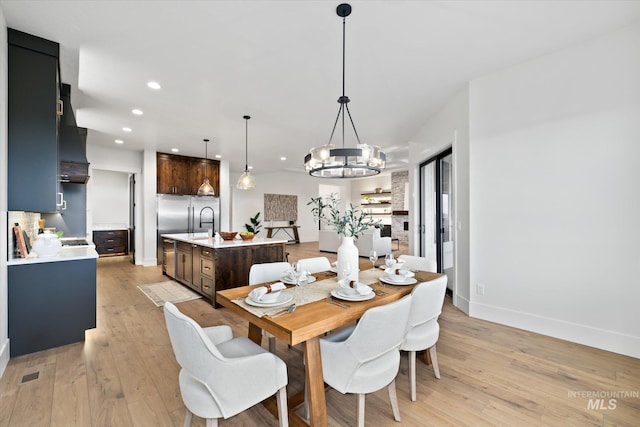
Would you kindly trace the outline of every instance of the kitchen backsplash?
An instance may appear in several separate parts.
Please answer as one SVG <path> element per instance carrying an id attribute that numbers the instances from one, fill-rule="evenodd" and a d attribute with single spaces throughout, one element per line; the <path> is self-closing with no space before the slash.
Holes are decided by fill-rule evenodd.
<path id="1" fill-rule="evenodd" d="M 7 251 L 9 259 L 12 259 L 18 257 L 14 252 L 14 237 L 13 226 L 17 223 L 21 226 L 22 230 L 26 232 L 31 242 L 33 242 L 37 235 L 38 227 L 38 220 L 41 218 L 40 213 L 25 212 L 19 211 L 9 211 L 8 214 L 8 251 Z"/>

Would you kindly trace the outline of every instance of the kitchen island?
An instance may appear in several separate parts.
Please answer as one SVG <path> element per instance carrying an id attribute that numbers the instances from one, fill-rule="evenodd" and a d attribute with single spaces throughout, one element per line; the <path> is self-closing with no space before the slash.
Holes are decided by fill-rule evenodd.
<path id="1" fill-rule="evenodd" d="M 285 247 L 287 240 L 282 239 L 255 237 L 251 241 L 238 240 L 218 240 L 208 237 L 206 233 L 180 233 L 178 234 L 162 234 L 164 245 L 170 244 L 174 245 L 173 259 L 166 261 L 171 265 L 165 265 L 164 272 L 170 277 L 187 286 L 211 300 L 212 304 L 219 307 L 215 302 L 214 295 L 216 291 L 248 285 L 249 272 L 251 265 L 257 263 L 276 262 L 286 260 Z"/>
<path id="2" fill-rule="evenodd" d="M 10 341 L 10 356 L 14 357 L 85 340 L 85 331 L 96 327 L 96 262 L 98 255 L 93 246 L 63 247 L 56 256 L 11 259 L 7 262 L 8 268 L 8 334 Z"/>

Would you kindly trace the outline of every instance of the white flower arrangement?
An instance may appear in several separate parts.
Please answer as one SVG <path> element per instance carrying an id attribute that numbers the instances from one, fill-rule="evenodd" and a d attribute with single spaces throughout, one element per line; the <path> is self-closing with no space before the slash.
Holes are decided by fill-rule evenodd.
<path id="1" fill-rule="evenodd" d="M 324 202 L 322 197 L 313 198 L 306 205 L 313 205 L 311 211 L 317 221 L 333 226 L 335 230 L 339 235 L 356 238 L 363 234 L 366 230 L 373 227 L 380 228 L 382 227 L 380 220 L 375 220 L 372 215 L 365 212 L 359 207 L 352 204 L 342 214 L 338 208 L 339 200 L 333 192 L 327 199 L 327 203 Z"/>

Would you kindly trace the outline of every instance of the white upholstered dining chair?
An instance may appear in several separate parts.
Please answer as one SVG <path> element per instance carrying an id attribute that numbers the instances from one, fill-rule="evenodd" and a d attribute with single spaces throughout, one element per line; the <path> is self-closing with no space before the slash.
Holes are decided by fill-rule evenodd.
<path id="1" fill-rule="evenodd" d="M 448 276 L 444 275 L 433 280 L 419 284 L 413 290 L 407 330 L 401 349 L 408 352 L 410 390 L 411 400 L 416 402 L 416 351 L 428 350 L 430 355 L 435 377 L 439 380 L 440 376 L 436 352 L 436 343 L 439 337 L 439 325 L 437 321 L 443 306 Z"/>
<path id="2" fill-rule="evenodd" d="M 263 263 L 253 264 L 250 269 L 249 276 L 249 285 L 254 285 L 282 279 L 291 268 L 290 264 L 286 262 L 271 262 L 269 263 Z M 268 345 L 269 351 L 275 354 L 276 352 L 276 344 L 275 337 L 267 332 L 263 331 L 263 335 L 268 336 Z"/>
<path id="3" fill-rule="evenodd" d="M 186 409 L 184 427 L 190 426 L 193 414 L 206 419 L 207 427 L 217 427 L 219 418 L 228 418 L 237 414 L 276 394 L 280 427 L 288 427 L 288 417 L 286 387 L 288 381 L 286 365 L 283 361 L 245 337 L 233 338 L 231 328 L 227 325 L 202 328 L 194 320 L 180 312 L 173 303 L 168 302 L 163 306 L 167 328 L 176 359 L 181 368 L 179 375 L 180 390 Z"/>
<path id="4" fill-rule="evenodd" d="M 364 427 L 365 401 L 365 394 L 387 387 L 395 420 L 400 422 L 400 417 L 395 386 L 395 378 L 399 369 L 400 354 L 399 350 L 405 333 L 412 297 L 408 295 L 398 301 L 372 308 L 366 311 L 351 334 L 343 341 L 332 341 L 341 334 L 321 339 L 320 344 L 324 382 L 342 394 L 351 393 L 357 394 L 357 427 Z"/>
<path id="5" fill-rule="evenodd" d="M 309 272 L 311 274 L 330 270 L 331 264 L 327 257 L 315 257 L 311 258 L 307 258 L 301 259 L 298 262 L 299 269 Z"/>
<path id="6" fill-rule="evenodd" d="M 433 259 L 422 257 L 410 255 L 403 255 L 398 256 L 398 261 L 403 261 L 406 265 L 409 268 L 424 271 L 433 272 L 437 272 L 437 263 L 435 259 Z"/>

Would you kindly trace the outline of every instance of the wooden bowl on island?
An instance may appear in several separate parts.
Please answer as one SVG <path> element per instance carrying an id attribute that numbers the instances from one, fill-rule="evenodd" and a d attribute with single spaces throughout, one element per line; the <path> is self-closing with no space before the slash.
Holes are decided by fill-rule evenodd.
<path id="1" fill-rule="evenodd" d="M 233 240 L 237 234 L 237 232 L 228 232 L 220 231 L 219 233 L 223 240 Z"/>
<path id="2" fill-rule="evenodd" d="M 255 234 L 250 232 L 241 232 L 240 235 L 243 241 L 251 241 L 255 236 Z"/>

